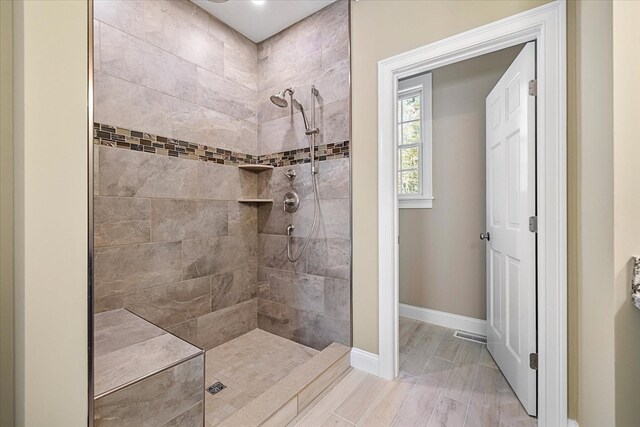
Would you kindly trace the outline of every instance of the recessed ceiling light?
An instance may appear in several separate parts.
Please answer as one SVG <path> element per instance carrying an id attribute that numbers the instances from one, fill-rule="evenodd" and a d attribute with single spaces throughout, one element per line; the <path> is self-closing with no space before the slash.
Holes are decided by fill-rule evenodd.
<path id="1" fill-rule="evenodd" d="M 252 0 L 253 3 L 257 5 L 261 5 L 265 3 L 265 0 Z"/>

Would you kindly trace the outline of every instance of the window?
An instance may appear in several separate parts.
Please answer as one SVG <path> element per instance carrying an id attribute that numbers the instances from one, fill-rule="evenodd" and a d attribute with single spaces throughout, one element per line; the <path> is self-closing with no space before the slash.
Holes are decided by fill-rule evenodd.
<path id="1" fill-rule="evenodd" d="M 433 203 L 431 161 L 431 73 L 426 73 L 398 81 L 397 130 L 398 188 L 399 208 L 431 208 Z"/>

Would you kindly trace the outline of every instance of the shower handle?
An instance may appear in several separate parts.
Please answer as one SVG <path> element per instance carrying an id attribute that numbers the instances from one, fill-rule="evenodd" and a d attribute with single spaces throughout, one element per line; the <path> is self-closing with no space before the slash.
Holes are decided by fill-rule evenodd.
<path id="1" fill-rule="evenodd" d="M 297 211 L 299 207 L 300 203 L 300 199 L 297 193 L 292 191 L 286 193 L 283 199 L 283 207 L 285 212 L 292 213 Z"/>

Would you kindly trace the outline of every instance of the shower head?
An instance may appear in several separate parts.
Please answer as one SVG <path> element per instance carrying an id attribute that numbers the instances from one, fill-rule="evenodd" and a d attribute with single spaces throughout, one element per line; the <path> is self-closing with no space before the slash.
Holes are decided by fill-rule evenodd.
<path id="1" fill-rule="evenodd" d="M 301 112 L 303 119 L 306 133 L 310 131 L 310 127 L 305 111 L 303 107 L 298 100 L 292 97 L 292 105 Z"/>
<path id="2" fill-rule="evenodd" d="M 289 93 L 291 97 L 295 91 L 291 88 L 287 88 L 287 89 L 281 91 L 277 94 L 270 97 L 271 102 L 277 106 L 283 108 L 287 107 L 288 103 L 285 97 L 287 93 Z"/>

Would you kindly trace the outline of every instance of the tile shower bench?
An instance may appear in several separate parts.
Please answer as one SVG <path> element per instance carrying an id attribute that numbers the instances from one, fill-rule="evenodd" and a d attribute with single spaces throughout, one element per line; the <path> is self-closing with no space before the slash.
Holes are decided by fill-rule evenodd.
<path id="1" fill-rule="evenodd" d="M 95 427 L 112 426 L 202 426 L 204 410 L 204 351 L 176 337 L 130 312 L 125 309 L 118 309 L 94 315 L 94 423 Z"/>

